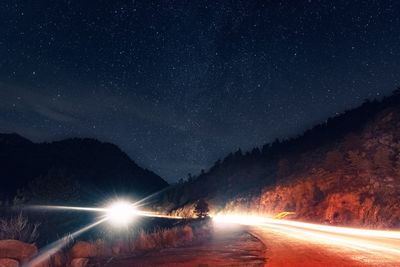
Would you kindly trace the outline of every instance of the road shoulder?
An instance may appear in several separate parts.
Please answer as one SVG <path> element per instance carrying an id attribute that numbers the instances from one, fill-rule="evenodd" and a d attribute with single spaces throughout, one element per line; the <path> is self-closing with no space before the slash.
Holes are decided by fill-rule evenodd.
<path id="1" fill-rule="evenodd" d="M 126 267 L 137 266 L 159 266 L 164 267 L 168 266 L 185 267 L 238 266 L 260 267 L 265 265 L 265 247 L 263 243 L 254 236 L 248 233 L 242 228 L 229 229 L 215 228 L 214 233 L 210 239 L 202 243 L 186 247 L 174 248 L 169 248 L 158 251 L 149 252 L 139 256 L 109 259 L 94 259 L 90 262 L 90 266 Z"/>

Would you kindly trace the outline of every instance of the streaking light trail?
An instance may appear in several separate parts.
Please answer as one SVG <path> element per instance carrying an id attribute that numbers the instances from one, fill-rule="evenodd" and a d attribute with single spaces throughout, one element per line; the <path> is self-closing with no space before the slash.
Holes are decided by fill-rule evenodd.
<path id="1" fill-rule="evenodd" d="M 135 216 L 152 217 L 158 218 L 175 219 L 181 219 L 184 217 L 168 215 L 151 211 L 140 210 L 136 204 L 137 203 L 132 204 L 126 201 L 117 201 L 113 202 L 105 208 L 91 207 L 62 206 L 42 205 L 38 205 L 26 206 L 25 209 L 38 210 L 63 210 L 92 212 L 97 213 L 101 213 L 105 216 L 105 220 L 114 221 L 118 221 L 122 220 L 131 219 Z"/>
<path id="2" fill-rule="evenodd" d="M 379 253 L 381 256 L 389 258 L 396 258 L 400 257 L 400 231 L 394 231 L 372 230 L 355 228 L 331 226 L 270 218 L 272 217 L 251 216 L 236 214 L 228 214 L 224 215 L 217 215 L 213 217 L 213 221 L 218 224 L 238 224 L 259 227 L 266 231 L 273 231 L 283 235 L 289 236 L 293 238 L 300 239 L 306 242 L 316 242 L 334 245 L 342 249 L 349 248 L 366 251 L 373 253 Z"/>
<path id="3" fill-rule="evenodd" d="M 217 215 L 213 217 L 214 221 L 222 223 L 232 223 L 246 225 L 257 225 L 269 223 L 269 224 L 286 225 L 300 228 L 316 230 L 326 232 L 338 233 L 345 234 L 363 236 L 382 238 L 391 238 L 400 239 L 400 231 L 378 230 L 373 230 L 356 228 L 344 227 L 340 227 L 324 225 L 301 222 L 296 221 L 284 220 L 280 220 L 274 219 L 270 217 L 252 216 L 240 215 Z"/>
<path id="4" fill-rule="evenodd" d="M 41 210 L 45 209 L 46 210 L 64 210 L 81 211 L 100 212 L 106 212 L 107 210 L 107 208 L 102 208 L 84 207 L 65 206 L 61 206 L 43 205 L 33 205 L 29 206 L 27 206 L 23 207 L 26 209 Z"/>

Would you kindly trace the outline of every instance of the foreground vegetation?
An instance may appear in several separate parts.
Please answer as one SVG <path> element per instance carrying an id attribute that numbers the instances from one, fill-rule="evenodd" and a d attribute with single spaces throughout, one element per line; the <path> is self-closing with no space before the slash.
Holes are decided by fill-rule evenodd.
<path id="1" fill-rule="evenodd" d="M 17 240 L 28 243 L 34 243 L 39 236 L 39 229 L 40 223 L 33 223 L 29 222 L 28 218 L 24 216 L 20 212 L 20 214 L 6 218 L 0 218 L 0 240 L 4 240 L 9 239 Z"/>
<path id="2" fill-rule="evenodd" d="M 67 237 L 63 239 L 65 243 L 64 247 L 51 256 L 45 259 L 47 266 L 86 266 L 90 259 L 103 259 L 121 256 L 137 256 L 152 251 L 156 251 L 168 248 L 174 248 L 198 244 L 209 239 L 212 232 L 212 228 L 208 220 L 203 220 L 197 221 L 193 220 L 191 221 L 182 221 L 177 225 L 165 228 L 157 227 L 150 230 L 141 228 L 109 231 L 102 230 L 97 233 L 97 237 L 88 239 L 80 237 L 74 239 Z M 40 224 L 31 222 L 23 214 L 19 214 L 5 218 L 0 218 L 0 247 L 5 247 L 6 249 L 0 252 L 0 260 L 9 260 L 21 264 L 35 257 L 40 249 L 34 244 L 37 240 L 39 236 Z M 52 229 L 45 229 L 46 233 Z M 30 253 L 25 253 L 28 248 Z"/>

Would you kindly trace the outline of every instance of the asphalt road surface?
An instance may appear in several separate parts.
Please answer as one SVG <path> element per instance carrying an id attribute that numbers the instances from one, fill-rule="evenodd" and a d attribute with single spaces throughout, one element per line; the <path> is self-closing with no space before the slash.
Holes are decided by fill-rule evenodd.
<path id="1" fill-rule="evenodd" d="M 309 266 L 380 266 L 400 266 L 400 245 L 399 232 L 392 235 L 391 232 L 384 232 L 381 236 L 379 232 L 370 231 L 366 230 L 365 236 L 362 231 L 358 232 L 340 231 L 344 228 L 322 226 L 322 229 L 314 229 L 312 224 L 297 225 L 296 222 L 287 224 L 285 222 L 271 223 L 266 222 L 259 225 L 249 226 L 249 232 L 261 240 L 266 246 L 266 266 L 298 266 L 302 267 Z"/>

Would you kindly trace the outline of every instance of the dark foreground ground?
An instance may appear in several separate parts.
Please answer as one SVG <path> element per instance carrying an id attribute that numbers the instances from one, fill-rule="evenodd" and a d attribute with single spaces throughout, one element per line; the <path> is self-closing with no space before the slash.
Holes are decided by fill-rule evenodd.
<path id="1" fill-rule="evenodd" d="M 164 267 L 171 266 L 182 267 L 180 266 L 190 267 L 239 266 L 246 266 L 253 267 L 264 266 L 265 262 L 265 246 L 258 239 L 239 228 L 235 229 L 221 229 L 216 230 L 214 236 L 209 240 L 199 244 L 188 247 L 176 248 L 170 248 L 155 252 L 150 252 L 139 256 L 131 257 L 92 260 L 89 265 L 92 267 L 98 266 L 117 267 L 140 267 L 159 266 Z"/>

